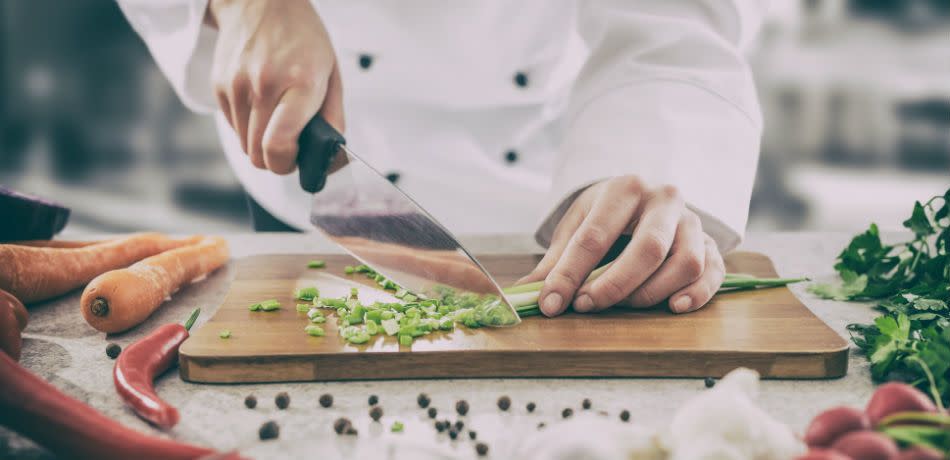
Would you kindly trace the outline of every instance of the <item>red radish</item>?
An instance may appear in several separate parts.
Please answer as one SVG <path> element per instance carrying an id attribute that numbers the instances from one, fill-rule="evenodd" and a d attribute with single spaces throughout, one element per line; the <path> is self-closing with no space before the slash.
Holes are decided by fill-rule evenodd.
<path id="1" fill-rule="evenodd" d="M 855 459 L 866 460 L 889 460 L 895 457 L 899 452 L 897 445 L 892 439 L 883 434 L 871 431 L 860 431 L 846 434 L 833 443 L 832 449 Z"/>
<path id="2" fill-rule="evenodd" d="M 796 458 L 796 460 L 853 460 L 845 454 L 832 450 L 819 448 L 809 450 L 808 452 Z"/>
<path id="3" fill-rule="evenodd" d="M 893 413 L 909 411 L 936 412 L 937 408 L 927 395 L 912 386 L 902 383 L 891 382 L 880 386 L 873 394 L 865 410 L 872 426 L 877 426 L 881 419 Z"/>
<path id="4" fill-rule="evenodd" d="M 896 460 L 941 460 L 945 458 L 939 451 L 925 447 L 919 446 L 913 446 L 901 451 L 895 459 Z"/>
<path id="5" fill-rule="evenodd" d="M 870 423 L 864 412 L 854 408 L 844 406 L 840 406 L 823 411 L 812 420 L 805 433 L 804 440 L 809 447 L 829 447 L 837 439 L 847 433 L 854 431 L 861 431 L 870 429 Z"/>

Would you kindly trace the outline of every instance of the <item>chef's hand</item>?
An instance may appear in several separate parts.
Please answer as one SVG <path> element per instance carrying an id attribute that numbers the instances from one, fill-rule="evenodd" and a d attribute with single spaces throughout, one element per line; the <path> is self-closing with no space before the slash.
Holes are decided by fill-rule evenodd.
<path id="1" fill-rule="evenodd" d="M 576 312 L 595 312 L 618 304 L 634 307 L 649 307 L 667 300 L 670 309 L 676 314 L 694 311 L 707 303 L 722 284 L 725 272 L 724 262 L 714 241 L 704 233 L 698 216 L 686 208 L 676 188 L 668 185 L 650 189 L 636 176 L 625 176 L 605 180 L 589 187 L 578 196 L 557 226 L 549 249 L 534 271 L 521 281 L 526 282 L 544 279 L 539 301 L 542 312 L 548 316 L 555 316 L 565 311 L 571 301 Z M 610 267 L 593 282 L 584 282 L 590 273 L 622 234 L 632 234 L 630 241 Z"/>
<path id="2" fill-rule="evenodd" d="M 263 1 L 259 0 L 210 0 L 205 21 L 219 30 L 213 61 L 212 78 L 220 108 L 240 140 L 244 151 L 254 166 L 282 175 L 295 171 L 299 134 L 308 121 L 319 111 L 329 124 L 342 133 L 344 126 L 342 87 L 335 55 L 328 34 L 318 15 L 308 0 Z"/>

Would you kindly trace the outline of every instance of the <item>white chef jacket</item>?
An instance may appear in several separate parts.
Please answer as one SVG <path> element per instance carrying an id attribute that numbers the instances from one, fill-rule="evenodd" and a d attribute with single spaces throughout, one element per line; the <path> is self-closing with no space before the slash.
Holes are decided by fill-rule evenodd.
<path id="1" fill-rule="evenodd" d="M 610 176 L 636 174 L 652 185 L 674 184 L 724 251 L 737 245 L 744 231 L 757 160 L 762 122 L 751 74 L 742 53 L 755 34 L 763 16 L 763 0 L 485 0 L 458 2 L 435 0 L 312 0 L 329 32 L 338 60 L 343 83 L 348 145 L 375 168 L 396 178 L 396 184 L 455 233 L 532 233 L 546 246 L 557 221 L 580 189 Z M 214 113 L 225 155 L 247 192 L 265 209 L 294 228 L 309 229 L 309 196 L 300 189 L 296 175 L 281 176 L 253 168 L 218 108 L 209 75 L 217 31 L 202 24 L 208 0 L 119 0 L 120 6 L 185 104 L 197 112 Z"/>

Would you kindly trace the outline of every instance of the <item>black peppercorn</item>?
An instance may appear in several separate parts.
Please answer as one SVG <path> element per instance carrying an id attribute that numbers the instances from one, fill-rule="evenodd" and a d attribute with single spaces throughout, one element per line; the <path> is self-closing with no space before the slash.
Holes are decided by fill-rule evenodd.
<path id="1" fill-rule="evenodd" d="M 429 405 L 431 401 L 429 397 L 426 393 L 420 393 L 417 398 L 417 402 L 421 409 L 422 408 L 427 408 Z"/>
<path id="2" fill-rule="evenodd" d="M 705 387 L 707 388 L 711 388 L 715 385 L 716 381 L 711 377 L 706 377 L 704 381 Z"/>
<path id="3" fill-rule="evenodd" d="M 449 437 L 453 440 L 457 439 L 458 435 L 458 431 L 457 431 L 453 428 L 451 428 L 448 433 L 449 433 Z"/>
<path id="4" fill-rule="evenodd" d="M 506 396 L 503 396 L 498 399 L 497 404 L 500 410 L 505 411 L 509 409 L 511 405 L 511 401 L 510 397 Z"/>
<path id="5" fill-rule="evenodd" d="M 586 398 L 582 401 L 582 408 L 586 410 L 591 408 L 592 404 L 591 400 Z"/>
<path id="6" fill-rule="evenodd" d="M 540 422 L 537 426 L 537 429 L 540 430 L 546 427 L 546 424 L 544 422 Z"/>
<path id="7" fill-rule="evenodd" d="M 462 430 L 464 427 L 464 422 L 460 420 L 457 420 L 454 425 L 455 429 L 458 431 L 462 431 Z"/>
<path id="8" fill-rule="evenodd" d="M 254 409 L 255 408 L 257 404 L 257 400 L 255 396 L 253 395 L 249 395 L 245 398 L 244 402 L 245 406 L 250 409 Z"/>
<path id="9" fill-rule="evenodd" d="M 536 408 L 536 404 L 533 402 L 529 402 L 526 407 L 526 408 L 529 413 L 534 412 L 534 411 Z"/>
<path id="10" fill-rule="evenodd" d="M 623 410 L 620 414 L 620 419 L 624 422 L 628 422 L 630 418 L 630 412 L 627 410 Z"/>
<path id="11" fill-rule="evenodd" d="M 278 408 L 282 410 L 288 408 L 290 403 L 290 398 L 288 392 L 281 392 L 276 395 L 275 399 L 275 403 Z"/>
<path id="12" fill-rule="evenodd" d="M 347 429 L 351 427 L 351 423 L 350 420 L 344 417 L 336 419 L 333 426 L 334 430 L 337 434 L 344 434 L 347 430 Z"/>
<path id="13" fill-rule="evenodd" d="M 564 418 L 568 418 L 572 416 L 573 414 L 573 410 L 570 408 L 565 408 L 562 412 L 562 417 Z"/>
<path id="14" fill-rule="evenodd" d="M 259 438 L 263 440 L 276 439 L 279 435 L 279 427 L 277 423 L 273 421 L 268 421 L 262 425 L 259 429 Z"/>
<path id="15" fill-rule="evenodd" d="M 116 359 L 120 354 L 122 349 L 118 344 L 114 343 L 109 343 L 106 348 L 106 355 L 111 359 Z"/>
<path id="16" fill-rule="evenodd" d="M 469 437 L 471 440 L 475 440 L 477 438 L 477 434 L 475 431 L 471 430 L 469 430 L 468 433 Z"/>
<path id="17" fill-rule="evenodd" d="M 464 400 L 459 400 L 456 404 L 456 410 L 458 414 L 463 416 L 466 415 L 469 409 L 469 404 Z"/>
<path id="18" fill-rule="evenodd" d="M 434 425 L 435 429 L 439 432 L 443 432 L 446 428 L 442 421 L 436 421 Z"/>
<path id="19" fill-rule="evenodd" d="M 480 442 L 476 444 L 475 448 L 478 455 L 479 456 L 483 456 L 487 455 L 489 449 L 488 448 L 487 444 Z"/>
<path id="20" fill-rule="evenodd" d="M 434 407 L 430 407 L 427 412 L 429 418 L 430 418 L 434 419 L 437 415 L 437 409 Z"/>
<path id="21" fill-rule="evenodd" d="M 379 406 L 373 406 L 371 410 L 369 412 L 370 417 L 375 421 L 379 421 L 383 414 L 383 409 Z"/>
<path id="22" fill-rule="evenodd" d="M 371 406 L 378 404 L 379 400 L 378 396 L 376 395 L 370 395 L 368 399 L 368 404 Z"/>
<path id="23" fill-rule="evenodd" d="M 358 435 L 358 432 L 356 428 L 351 425 L 349 426 L 348 426 L 344 434 L 349 435 L 354 435 L 352 436 Z"/>
<path id="24" fill-rule="evenodd" d="M 322 394 L 319 399 L 319 403 L 322 407 L 327 408 L 331 407 L 333 403 L 333 396 L 329 394 Z"/>

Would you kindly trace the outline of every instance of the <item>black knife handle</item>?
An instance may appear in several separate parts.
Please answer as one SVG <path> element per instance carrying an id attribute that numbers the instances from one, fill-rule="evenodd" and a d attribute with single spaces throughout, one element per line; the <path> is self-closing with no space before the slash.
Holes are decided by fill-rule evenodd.
<path id="1" fill-rule="evenodd" d="M 344 136 L 326 122 L 322 115 L 316 114 L 303 129 L 298 140 L 298 149 L 297 163 L 299 170 L 299 181 L 302 189 L 310 193 L 316 193 L 324 188 L 329 168 L 341 145 L 346 143 Z"/>

